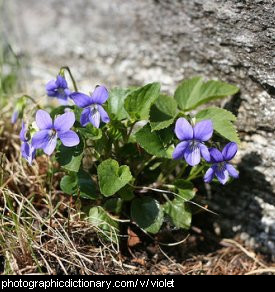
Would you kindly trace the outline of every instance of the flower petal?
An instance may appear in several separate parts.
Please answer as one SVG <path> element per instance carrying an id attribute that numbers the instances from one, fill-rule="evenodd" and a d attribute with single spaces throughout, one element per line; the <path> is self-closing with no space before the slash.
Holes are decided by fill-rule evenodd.
<path id="1" fill-rule="evenodd" d="M 213 133 L 213 125 L 211 120 L 205 120 L 198 122 L 194 127 L 194 139 L 201 141 L 206 141 L 210 139 L 212 137 Z"/>
<path id="2" fill-rule="evenodd" d="M 59 95 L 58 91 L 47 91 L 47 95 L 50 97 L 58 97 Z"/>
<path id="3" fill-rule="evenodd" d="M 228 161 L 230 160 L 236 155 L 238 148 L 237 144 L 235 142 L 231 142 L 229 143 L 223 148 L 222 152 L 224 159 L 224 160 Z"/>
<path id="4" fill-rule="evenodd" d="M 54 128 L 59 132 L 66 132 L 74 125 L 75 121 L 75 114 L 72 112 L 67 112 L 57 117 L 54 121 Z"/>
<path id="5" fill-rule="evenodd" d="M 28 142 L 27 141 L 25 134 L 26 136 L 26 130 L 27 132 L 25 124 L 22 120 L 22 128 L 21 128 L 19 136 L 20 136 L 20 140 L 24 142 Z"/>
<path id="6" fill-rule="evenodd" d="M 176 146 L 172 155 L 173 159 L 178 160 L 178 159 L 182 159 L 184 156 L 184 152 L 189 143 L 188 141 L 185 141 L 181 142 Z"/>
<path id="7" fill-rule="evenodd" d="M 11 123 L 14 124 L 15 124 L 17 120 L 19 115 L 19 111 L 17 110 L 15 110 L 12 115 L 11 119 Z"/>
<path id="8" fill-rule="evenodd" d="M 184 157 L 186 161 L 190 166 L 194 166 L 200 163 L 201 156 L 200 153 L 200 148 L 198 147 L 192 148 L 191 149 L 190 144 L 186 149 L 184 153 Z"/>
<path id="9" fill-rule="evenodd" d="M 57 135 L 56 135 L 53 137 L 49 140 L 48 139 L 48 143 L 47 143 L 42 146 L 42 148 L 47 155 L 51 155 L 53 152 L 56 146 L 57 142 Z"/>
<path id="10" fill-rule="evenodd" d="M 215 173 L 216 166 L 215 168 L 215 166 L 211 166 L 206 172 L 204 176 L 204 182 L 208 183 L 212 181 L 214 177 Z"/>
<path id="11" fill-rule="evenodd" d="M 57 88 L 56 81 L 54 80 L 49 81 L 46 85 L 46 91 L 48 92 L 52 92 L 56 90 Z"/>
<path id="12" fill-rule="evenodd" d="M 224 185 L 228 180 L 229 179 L 229 175 L 227 170 L 226 169 L 220 170 L 217 169 L 215 172 L 216 176 L 220 182 L 220 183 Z"/>
<path id="13" fill-rule="evenodd" d="M 67 105 L 68 104 L 68 100 L 66 96 L 65 98 L 63 97 L 57 96 L 58 100 L 61 106 L 62 105 Z"/>
<path id="14" fill-rule="evenodd" d="M 91 109 L 89 108 L 87 108 L 83 110 L 80 117 L 80 121 L 81 125 L 85 127 L 89 122 L 90 124 L 90 119 L 89 117 L 91 113 Z"/>
<path id="15" fill-rule="evenodd" d="M 98 105 L 97 107 L 101 117 L 101 119 L 104 123 L 108 123 L 110 122 L 110 118 L 109 118 L 108 114 L 101 105 Z"/>
<path id="16" fill-rule="evenodd" d="M 30 165 L 32 164 L 32 160 L 34 159 L 36 152 L 36 151 L 29 143 L 25 142 L 23 144 L 22 142 L 21 149 L 22 157 L 23 157 L 27 160 Z"/>
<path id="17" fill-rule="evenodd" d="M 108 90 L 103 86 L 97 86 L 92 94 L 91 98 L 93 103 L 101 105 L 101 104 L 105 103 L 109 96 Z"/>
<path id="18" fill-rule="evenodd" d="M 29 153 L 29 144 L 25 142 L 23 143 L 22 143 L 21 147 L 21 151 L 22 157 L 25 157 L 23 158 L 28 159 Z"/>
<path id="19" fill-rule="evenodd" d="M 76 105 L 82 108 L 84 108 L 92 104 L 93 102 L 92 98 L 89 96 L 79 92 L 75 92 L 71 94 L 70 97 L 73 100 Z"/>
<path id="20" fill-rule="evenodd" d="M 67 82 L 64 77 L 63 77 L 60 75 L 58 75 L 56 81 L 57 88 L 58 87 L 63 88 L 65 88 L 63 89 L 68 88 Z"/>
<path id="21" fill-rule="evenodd" d="M 200 149 L 201 156 L 208 162 L 210 162 L 210 154 L 208 149 L 204 144 L 200 143 L 198 144 L 200 145 L 198 145 Z"/>
<path id="22" fill-rule="evenodd" d="M 59 137 L 64 146 L 70 147 L 78 145 L 80 141 L 78 136 L 74 131 L 70 130 L 69 131 L 61 133 L 58 134 Z"/>
<path id="23" fill-rule="evenodd" d="M 91 109 L 91 111 L 89 117 L 90 122 L 92 123 L 94 127 L 99 128 L 100 124 L 100 114 L 97 108 L 95 108 Z"/>
<path id="24" fill-rule="evenodd" d="M 232 165 L 227 163 L 226 166 L 226 168 L 230 176 L 234 177 L 232 178 L 237 178 L 239 177 L 239 173 Z"/>
<path id="25" fill-rule="evenodd" d="M 175 128 L 175 133 L 178 139 L 182 141 L 186 140 L 190 140 L 193 139 L 193 129 L 189 122 L 184 118 L 179 118 L 176 123 Z"/>
<path id="26" fill-rule="evenodd" d="M 32 138 L 32 145 L 35 149 L 42 148 L 47 144 L 50 139 L 49 130 L 45 129 L 47 130 L 42 130 L 35 133 Z"/>
<path id="27" fill-rule="evenodd" d="M 220 162 L 224 161 L 222 153 L 217 149 L 215 148 L 210 148 L 209 150 L 212 163 L 213 162 Z"/>
<path id="28" fill-rule="evenodd" d="M 40 130 L 51 129 L 53 125 L 52 119 L 49 114 L 49 113 L 43 110 L 38 110 L 36 113 L 36 123 L 38 127 Z"/>

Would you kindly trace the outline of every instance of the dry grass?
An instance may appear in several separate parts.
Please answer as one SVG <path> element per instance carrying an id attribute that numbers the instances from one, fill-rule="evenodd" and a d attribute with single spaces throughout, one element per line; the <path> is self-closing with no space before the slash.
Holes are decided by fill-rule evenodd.
<path id="1" fill-rule="evenodd" d="M 118 244 L 105 240 L 101 230 L 91 225 L 79 211 L 77 202 L 62 193 L 59 188 L 59 183 L 62 173 L 58 171 L 54 171 L 55 167 L 46 156 L 39 157 L 31 168 L 20 157 L 20 145 L 18 137 L 19 126 L 13 127 L 9 121 L 9 113 L 12 108 L 8 105 L 2 112 L 2 117 L 0 123 L 0 234 L 0 274 L 159 274 L 252 274 L 275 273 L 274 268 L 265 263 L 262 256 L 246 249 L 238 242 L 231 240 L 222 240 L 214 253 L 199 253 L 189 252 L 189 246 L 199 235 L 194 233 L 188 240 L 175 247 L 164 247 L 150 239 L 146 242 L 134 247 L 121 248 Z M 179 257 L 175 256 L 175 249 L 180 252 L 184 251 L 184 255 Z M 126 242 L 124 237 L 121 242 Z"/>

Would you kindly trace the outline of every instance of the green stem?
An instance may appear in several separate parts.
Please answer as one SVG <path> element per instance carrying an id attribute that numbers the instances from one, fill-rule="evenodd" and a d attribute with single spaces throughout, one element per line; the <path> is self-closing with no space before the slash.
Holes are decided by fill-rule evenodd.
<path id="1" fill-rule="evenodd" d="M 198 177 L 198 175 L 204 168 L 204 166 L 201 166 L 197 168 L 187 179 L 187 181 L 190 181 Z"/>
<path id="2" fill-rule="evenodd" d="M 73 84 L 74 90 L 75 91 L 77 92 L 78 91 L 75 79 L 74 78 L 69 67 L 68 66 L 64 66 L 60 68 L 60 73 L 62 74 L 64 71 L 65 70 L 67 71 Z"/>

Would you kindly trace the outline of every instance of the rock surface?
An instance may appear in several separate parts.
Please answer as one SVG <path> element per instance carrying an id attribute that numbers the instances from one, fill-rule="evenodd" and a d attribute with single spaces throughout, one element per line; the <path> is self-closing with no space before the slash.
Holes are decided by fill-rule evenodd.
<path id="1" fill-rule="evenodd" d="M 226 102 L 225 106 L 238 115 L 238 126 L 242 140 L 241 150 L 238 157 L 238 166 L 241 173 L 240 180 L 224 188 L 216 188 L 209 193 L 214 208 L 221 214 L 222 224 L 233 232 L 238 232 L 249 243 L 257 246 L 275 255 L 275 157 L 274 115 L 275 111 L 275 10 L 274 0 L 154 0 L 107 0 L 103 1 L 89 0 L 49 0 L 45 1 L 25 0 L 4 1 L 1 18 L 7 38 L 17 54 L 23 56 L 30 72 L 27 76 L 27 84 L 33 87 L 33 83 L 43 84 L 56 73 L 58 68 L 65 64 L 69 65 L 81 83 L 82 89 L 89 91 L 96 83 L 104 83 L 108 86 L 136 84 L 158 80 L 162 82 L 164 90 L 172 92 L 179 81 L 184 78 L 196 75 L 221 79 L 238 85 L 241 89 L 241 93 Z"/>

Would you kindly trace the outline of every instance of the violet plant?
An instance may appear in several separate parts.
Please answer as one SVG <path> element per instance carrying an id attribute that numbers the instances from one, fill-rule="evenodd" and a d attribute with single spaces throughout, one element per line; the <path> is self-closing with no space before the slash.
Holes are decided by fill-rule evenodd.
<path id="1" fill-rule="evenodd" d="M 208 102 L 236 94 L 239 88 L 224 82 L 211 80 L 206 82 L 200 77 L 184 80 L 177 88 L 173 96 L 161 92 L 159 82 L 151 83 L 141 87 L 108 89 L 103 85 L 97 86 L 90 95 L 79 92 L 71 73 L 67 67 L 62 67 L 56 79 L 51 81 L 46 86 L 47 95 L 60 101 L 62 105 L 55 108 L 48 106 L 45 110 L 37 106 L 35 110 L 35 122 L 23 114 L 22 99 L 17 107 L 18 116 L 23 117 L 22 129 L 20 135 L 22 143 L 22 156 L 31 164 L 35 155 L 48 155 L 60 165 L 55 171 L 63 171 L 64 175 L 60 182 L 60 187 L 63 192 L 76 198 L 91 222 L 111 234 L 125 221 L 130 220 L 146 232 L 155 234 L 170 223 L 178 228 L 188 229 L 191 224 L 193 206 L 198 205 L 196 197 L 197 186 L 214 181 L 224 185 L 233 178 L 238 178 L 238 171 L 228 162 L 235 156 L 239 140 L 234 124 L 236 117 L 229 111 L 214 106 L 204 107 Z M 69 72 L 74 88 L 70 90 L 64 74 L 65 70 Z M 28 122 L 28 128 L 24 122 Z M 204 108 L 200 109 L 201 104 Z"/>

